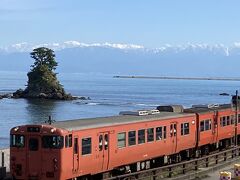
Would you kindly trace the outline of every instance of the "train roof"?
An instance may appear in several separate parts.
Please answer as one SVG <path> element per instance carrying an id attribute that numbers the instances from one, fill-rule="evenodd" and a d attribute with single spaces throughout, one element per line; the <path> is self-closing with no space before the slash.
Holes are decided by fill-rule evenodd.
<path id="1" fill-rule="evenodd" d="M 193 107 L 191 108 L 184 109 L 184 112 L 189 113 L 206 113 L 215 111 L 219 111 L 229 109 L 234 107 L 230 104 L 207 104 L 205 105 L 193 105 Z"/>
<path id="2" fill-rule="evenodd" d="M 106 117 L 89 118 L 83 119 L 72 120 L 62 121 L 58 121 L 53 123 L 52 126 L 59 128 L 65 129 L 70 131 L 73 130 L 78 130 L 94 128 L 110 126 L 116 125 L 120 125 L 134 123 L 141 122 L 145 122 L 157 120 L 162 120 L 166 119 L 175 118 L 186 117 L 196 115 L 193 113 L 185 113 L 165 112 L 160 112 L 159 114 L 151 115 L 138 116 L 136 115 L 122 115 Z"/>

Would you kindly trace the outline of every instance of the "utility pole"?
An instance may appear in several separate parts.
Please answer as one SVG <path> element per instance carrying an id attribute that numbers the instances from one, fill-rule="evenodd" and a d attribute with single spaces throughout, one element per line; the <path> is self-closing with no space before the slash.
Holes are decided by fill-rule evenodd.
<path id="1" fill-rule="evenodd" d="M 235 105 L 235 118 L 236 116 L 235 121 L 235 146 L 237 146 L 238 145 L 237 140 L 237 133 L 238 119 L 238 90 L 236 90 L 236 92 L 235 99 L 236 97 L 235 102 L 236 102 Z"/>
<path id="2" fill-rule="evenodd" d="M 47 123 L 50 125 L 56 121 L 54 120 L 53 120 L 51 116 L 49 116 L 47 121 L 44 122 Z"/>

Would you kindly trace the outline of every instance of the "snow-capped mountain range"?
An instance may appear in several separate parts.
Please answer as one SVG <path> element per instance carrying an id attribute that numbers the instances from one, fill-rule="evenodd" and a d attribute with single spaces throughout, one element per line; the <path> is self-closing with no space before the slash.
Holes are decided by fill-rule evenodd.
<path id="1" fill-rule="evenodd" d="M 124 44 L 106 43 L 93 43 L 91 44 L 83 43 L 76 41 L 66 41 L 62 43 L 49 43 L 37 44 L 33 44 L 25 42 L 19 43 L 4 47 L 0 47 L 1 50 L 9 53 L 14 52 L 30 52 L 34 49 L 38 47 L 47 47 L 52 49 L 56 51 L 58 51 L 69 48 L 83 48 L 92 47 L 109 48 L 113 48 L 125 50 L 138 49 L 144 49 L 144 47 L 140 45 L 130 44 Z"/>
<path id="2" fill-rule="evenodd" d="M 67 42 L 59 43 L 33 44 L 24 42 L 4 47 L 0 47 L 0 71 L 29 71 L 31 65 L 34 61 L 30 57 L 29 53 L 35 48 L 44 46 L 55 50 L 56 59 L 59 64 L 56 72 L 104 73 L 116 75 L 140 75 L 163 76 L 216 77 L 240 77 L 240 42 L 233 43 L 231 46 L 220 44 L 211 45 L 207 44 L 195 44 L 189 43 L 181 45 L 173 45 L 167 44 L 161 47 L 155 48 L 148 48 L 141 45 L 132 44 L 102 43 L 95 43 L 89 44 L 76 41 L 65 41 Z"/>
<path id="3" fill-rule="evenodd" d="M 146 52 L 159 53 L 169 51 L 175 52 L 176 53 L 184 51 L 209 51 L 215 53 L 222 53 L 228 56 L 233 52 L 238 51 L 240 52 L 240 42 L 236 42 L 231 45 L 232 46 L 227 46 L 223 44 L 216 44 L 212 45 L 206 44 L 199 44 L 189 43 L 180 45 L 176 45 L 166 44 L 160 47 L 154 48 L 147 48 L 141 45 L 132 44 L 114 43 L 91 43 L 93 44 L 82 43 L 78 41 L 64 41 L 66 42 L 58 43 L 51 43 L 35 44 L 24 42 L 11 45 L 3 47 L 0 47 L 0 51 L 9 53 L 18 52 L 31 52 L 34 48 L 41 47 L 47 47 L 52 49 L 56 51 L 58 51 L 69 48 L 110 48 L 124 50 L 141 50 Z"/>

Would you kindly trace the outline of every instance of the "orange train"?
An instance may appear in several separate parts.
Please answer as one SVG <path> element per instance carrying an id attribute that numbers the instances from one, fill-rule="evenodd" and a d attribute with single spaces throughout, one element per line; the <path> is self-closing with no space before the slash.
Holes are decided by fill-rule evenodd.
<path id="1" fill-rule="evenodd" d="M 70 179 L 98 179 L 115 174 L 138 171 L 170 163 L 201 156 L 218 149 L 223 149 L 234 145 L 239 142 L 240 128 L 240 119 L 238 114 L 233 106 L 229 104 L 214 106 L 195 106 L 188 109 L 184 109 L 179 106 L 159 106 L 157 110 L 151 111 L 125 112 L 118 116 L 73 120 L 58 122 L 51 124 L 27 125 L 12 128 L 10 134 L 10 167 L 11 173 L 14 179 L 25 179 L 44 180 L 57 179 L 61 180 Z M 235 125 L 235 118 L 238 122 Z"/>

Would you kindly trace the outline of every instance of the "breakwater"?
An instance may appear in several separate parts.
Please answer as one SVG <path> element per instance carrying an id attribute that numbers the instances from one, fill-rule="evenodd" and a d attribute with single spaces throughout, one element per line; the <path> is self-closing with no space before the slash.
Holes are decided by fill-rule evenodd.
<path id="1" fill-rule="evenodd" d="M 228 81 L 240 81 L 240 78 L 232 78 L 216 77 L 176 77 L 160 76 L 128 76 L 121 75 L 117 76 L 113 76 L 113 78 L 128 78 L 145 79 L 155 79 L 176 80 L 211 80 Z"/>

